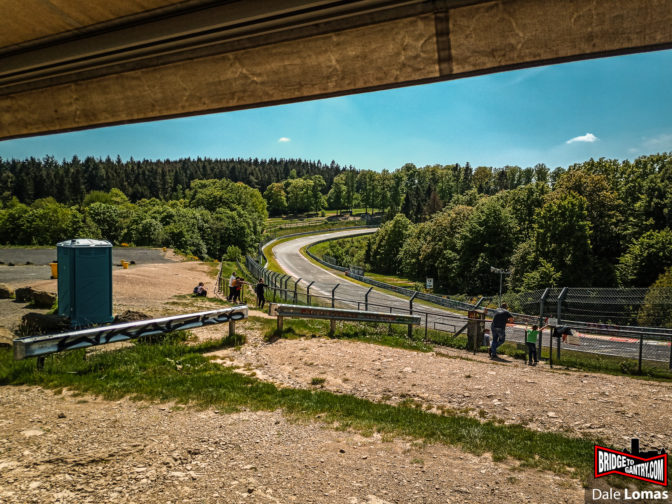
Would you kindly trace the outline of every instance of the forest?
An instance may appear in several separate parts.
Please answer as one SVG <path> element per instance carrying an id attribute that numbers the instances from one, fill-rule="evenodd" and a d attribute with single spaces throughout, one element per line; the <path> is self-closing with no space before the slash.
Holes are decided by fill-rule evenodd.
<path id="1" fill-rule="evenodd" d="M 53 244 L 63 239 L 84 236 L 137 245 L 168 246 L 202 257 L 221 257 L 230 246 L 252 252 L 261 237 L 267 217 L 332 209 L 340 213 L 357 208 L 380 215 L 385 224 L 363 247 L 352 247 L 355 260 L 375 272 L 401 275 L 420 280 L 431 276 L 444 292 L 480 293 L 497 291 L 498 278 L 490 272 L 490 266 L 510 270 L 509 287 L 518 291 L 550 286 L 651 286 L 672 262 L 672 154 L 657 154 L 623 161 L 602 158 L 552 170 L 541 164 L 527 168 L 508 166 L 497 168 L 454 164 L 419 167 L 409 163 L 396 170 L 373 171 L 303 160 L 249 160 L 185 159 L 174 161 L 127 161 L 89 158 L 58 162 L 49 157 L 39 160 L 0 160 L 0 244 Z"/>

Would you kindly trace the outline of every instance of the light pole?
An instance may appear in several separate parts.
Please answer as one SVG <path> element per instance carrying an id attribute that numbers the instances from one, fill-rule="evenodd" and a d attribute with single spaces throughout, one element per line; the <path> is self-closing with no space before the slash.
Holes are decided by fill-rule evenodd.
<path id="1" fill-rule="evenodd" d="M 502 283 L 503 275 L 506 274 L 508 275 L 512 273 L 510 271 L 490 266 L 490 271 L 494 273 L 498 273 L 500 277 L 499 280 L 499 302 L 498 306 L 501 307 L 502 302 L 501 297 L 502 299 Z"/>

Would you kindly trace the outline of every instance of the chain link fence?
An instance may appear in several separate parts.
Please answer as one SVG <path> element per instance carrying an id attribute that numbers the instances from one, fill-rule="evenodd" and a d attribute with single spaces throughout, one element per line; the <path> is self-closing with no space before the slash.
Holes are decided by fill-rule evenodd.
<path id="1" fill-rule="evenodd" d="M 523 345 L 525 338 L 525 330 L 534 324 L 545 326 L 549 320 L 558 326 L 566 326 L 572 328 L 572 334 L 555 340 L 552 347 L 564 350 L 635 360 L 641 369 L 642 361 L 665 363 L 672 369 L 672 328 L 639 325 L 643 310 L 669 310 L 672 305 L 672 293 L 659 293 L 651 303 L 648 289 L 583 288 L 549 288 L 530 292 L 505 294 L 503 299 L 508 302 L 516 324 L 507 328 L 507 341 Z M 445 334 L 448 339 L 466 331 L 468 310 L 484 309 L 490 319 L 497 307 L 489 303 L 494 298 L 482 298 L 474 303 L 390 285 L 352 272 L 347 268 L 330 263 L 308 252 L 314 260 L 330 268 L 342 271 L 355 280 L 372 286 L 366 291 L 347 282 L 337 283 L 316 282 L 311 279 L 297 278 L 268 270 L 250 256 L 245 257 L 245 267 L 255 281 L 262 277 L 267 285 L 266 297 L 268 301 L 395 313 L 407 313 L 420 315 L 426 336 L 429 330 Z M 551 339 L 547 328 L 539 340 L 539 348 L 549 349 Z M 373 290 L 373 286 L 392 292 L 396 297 Z"/>

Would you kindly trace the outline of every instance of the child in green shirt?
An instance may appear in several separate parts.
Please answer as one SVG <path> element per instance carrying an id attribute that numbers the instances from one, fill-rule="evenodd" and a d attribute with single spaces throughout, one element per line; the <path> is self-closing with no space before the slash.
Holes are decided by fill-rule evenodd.
<path id="1" fill-rule="evenodd" d="M 536 347 L 537 343 L 537 339 L 539 332 L 537 325 L 533 325 L 531 330 L 525 330 L 525 341 L 528 348 L 529 356 L 529 360 L 525 362 L 530 365 L 535 366 L 538 364 L 537 350 Z"/>

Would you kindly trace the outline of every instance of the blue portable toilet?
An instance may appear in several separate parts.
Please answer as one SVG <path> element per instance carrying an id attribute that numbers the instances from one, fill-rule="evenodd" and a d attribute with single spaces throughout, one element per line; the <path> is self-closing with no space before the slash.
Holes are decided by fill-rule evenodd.
<path id="1" fill-rule="evenodd" d="M 70 318 L 71 326 L 87 326 L 93 324 L 109 323 L 113 320 L 112 309 L 112 244 L 108 241 L 89 239 L 72 239 L 57 244 L 58 277 L 58 314 Z"/>

